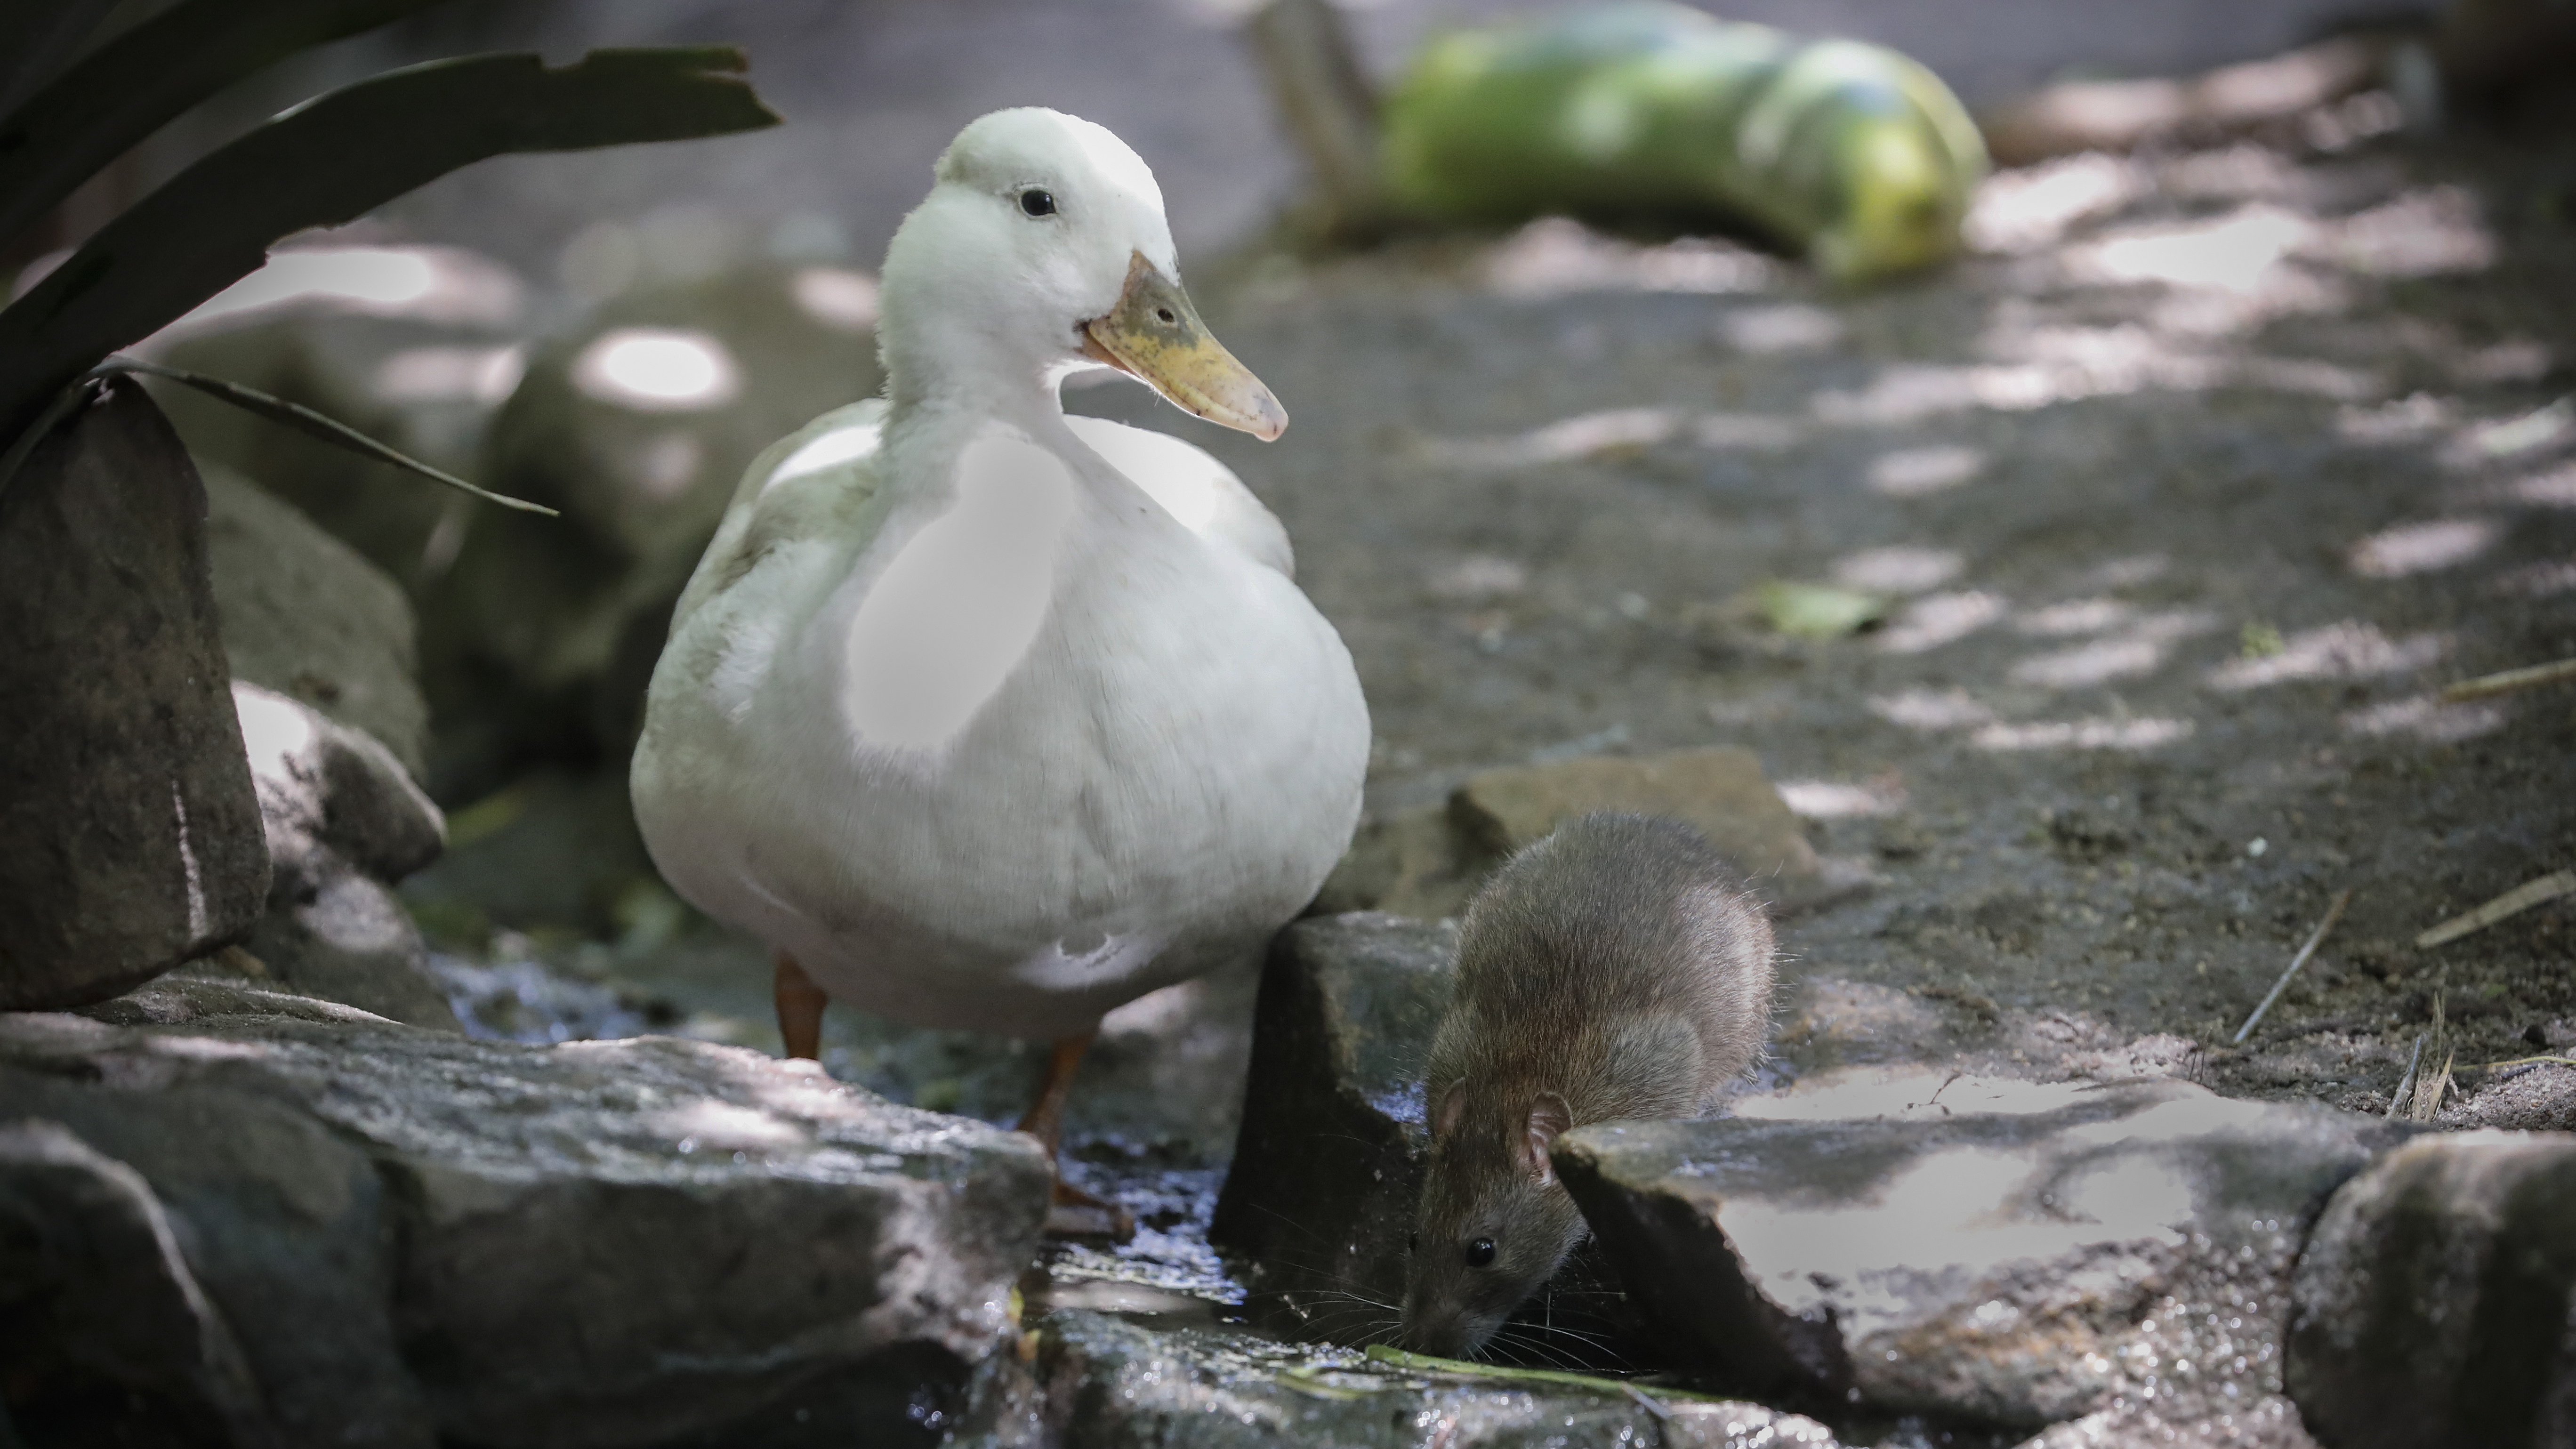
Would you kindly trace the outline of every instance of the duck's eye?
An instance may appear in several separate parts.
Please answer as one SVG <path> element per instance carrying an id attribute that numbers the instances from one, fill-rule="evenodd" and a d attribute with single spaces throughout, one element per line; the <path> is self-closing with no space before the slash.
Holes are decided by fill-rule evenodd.
<path id="1" fill-rule="evenodd" d="M 1489 1238 L 1478 1238 L 1470 1242 L 1464 1250 L 1464 1261 L 1469 1268 L 1483 1268 L 1489 1266 L 1495 1261 L 1497 1251 L 1495 1242 Z"/>
<path id="2" fill-rule="evenodd" d="M 1043 217 L 1056 213 L 1056 202 L 1050 191 L 1040 188 L 1031 188 L 1018 193 L 1019 204 L 1024 213 L 1031 217 Z"/>

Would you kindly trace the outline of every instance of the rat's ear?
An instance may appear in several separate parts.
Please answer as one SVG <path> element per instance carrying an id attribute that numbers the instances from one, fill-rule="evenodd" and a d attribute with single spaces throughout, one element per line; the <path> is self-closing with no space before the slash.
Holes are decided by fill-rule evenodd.
<path id="1" fill-rule="evenodd" d="M 1570 1110 L 1562 1097 L 1552 1092 L 1542 1092 L 1533 1099 L 1526 1117 L 1525 1130 L 1518 1145 L 1518 1153 L 1523 1170 L 1537 1185 L 1546 1186 L 1556 1181 L 1548 1151 L 1555 1138 L 1571 1127 Z"/>
<path id="2" fill-rule="evenodd" d="M 1463 1079 L 1452 1084 L 1439 1098 L 1432 1116 L 1432 1132 L 1435 1137 L 1447 1137 L 1455 1130 L 1466 1104 L 1466 1083 Z"/>

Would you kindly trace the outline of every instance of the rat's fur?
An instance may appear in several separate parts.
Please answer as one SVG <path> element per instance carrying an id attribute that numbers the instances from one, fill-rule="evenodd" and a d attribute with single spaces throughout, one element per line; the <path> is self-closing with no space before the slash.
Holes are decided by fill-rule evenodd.
<path id="1" fill-rule="evenodd" d="M 1473 901 L 1463 924 L 1453 999 L 1435 1035 L 1425 1079 L 1433 1133 L 1403 1312 L 1402 1337 L 1414 1350 L 1456 1356 L 1478 1351 L 1514 1309 L 1546 1283 L 1587 1231 L 1577 1208 L 1548 1165 L 1547 1144 L 1570 1127 L 1617 1119 L 1694 1117 L 1709 1112 L 1763 1051 L 1773 979 L 1773 932 L 1760 905 L 1694 829 L 1675 820 L 1598 813 L 1573 820 L 1511 859 Z M 1469 1266 L 1468 1246 L 1483 1237 L 1496 1245 L 1490 1266 Z"/>

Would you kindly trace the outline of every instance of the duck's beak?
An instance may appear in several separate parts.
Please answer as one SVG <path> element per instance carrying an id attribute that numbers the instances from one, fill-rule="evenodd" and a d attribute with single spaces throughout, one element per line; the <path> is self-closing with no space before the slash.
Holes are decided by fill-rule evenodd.
<path id="1" fill-rule="evenodd" d="M 1181 286 L 1136 252 L 1120 298 L 1108 314 L 1083 324 L 1084 354 L 1139 378 L 1185 411 L 1270 441 L 1280 436 L 1289 420 L 1275 396 L 1210 334 Z"/>

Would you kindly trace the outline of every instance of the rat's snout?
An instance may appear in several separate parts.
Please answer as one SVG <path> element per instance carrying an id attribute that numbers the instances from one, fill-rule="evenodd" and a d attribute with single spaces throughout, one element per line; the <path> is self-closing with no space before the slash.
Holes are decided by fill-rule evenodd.
<path id="1" fill-rule="evenodd" d="M 1478 1290 L 1482 1285 L 1468 1282 L 1442 1264 L 1424 1262 L 1418 1254 L 1409 1271 L 1398 1336 L 1402 1346 L 1414 1352 L 1450 1358 L 1473 1357 L 1500 1326 L 1501 1315 L 1488 1312 Z"/>
<path id="2" fill-rule="evenodd" d="M 1417 1306 L 1409 1302 L 1399 1334 L 1402 1346 L 1412 1352 L 1447 1358 L 1470 1358 L 1485 1345 L 1498 1325 L 1482 1320 L 1465 1308 L 1453 1306 L 1429 1311 L 1417 1311 Z"/>
<path id="3" fill-rule="evenodd" d="M 1425 1318 L 1408 1312 L 1399 1334 L 1402 1344 L 1408 1351 L 1442 1357 L 1461 1357 L 1468 1350 L 1463 1315 L 1453 1312 Z"/>

